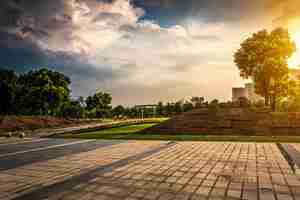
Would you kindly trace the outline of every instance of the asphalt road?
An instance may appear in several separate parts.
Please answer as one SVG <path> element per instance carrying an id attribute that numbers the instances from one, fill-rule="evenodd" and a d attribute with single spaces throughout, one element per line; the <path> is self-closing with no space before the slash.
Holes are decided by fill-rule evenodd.
<path id="1" fill-rule="evenodd" d="M 24 165 L 56 158 L 68 155 L 84 152 L 90 151 L 98 148 L 105 147 L 116 144 L 120 143 L 121 141 L 87 140 L 59 139 L 34 139 L 30 141 L 20 141 L 9 144 L 0 144 L 0 171 L 19 167 Z"/>

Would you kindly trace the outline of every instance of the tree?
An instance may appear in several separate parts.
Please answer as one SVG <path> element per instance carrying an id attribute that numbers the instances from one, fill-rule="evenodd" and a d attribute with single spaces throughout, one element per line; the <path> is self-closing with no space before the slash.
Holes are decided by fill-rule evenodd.
<path id="1" fill-rule="evenodd" d="M 126 109 L 121 105 L 117 105 L 119 106 L 114 107 L 112 111 L 113 116 L 116 116 L 117 117 L 125 115 L 125 113 Z"/>
<path id="2" fill-rule="evenodd" d="M 84 116 L 84 109 L 79 101 L 73 100 L 72 100 L 69 102 L 64 103 L 64 104 L 61 109 L 62 113 L 62 116 L 65 118 L 83 118 Z"/>
<path id="3" fill-rule="evenodd" d="M 166 115 L 166 116 L 170 116 L 170 115 L 174 114 L 174 110 L 173 107 L 174 109 L 174 104 L 169 102 L 167 102 L 164 108 Z"/>
<path id="4" fill-rule="evenodd" d="M 211 114 L 212 113 L 217 113 L 218 112 L 220 108 L 219 101 L 216 99 L 213 100 L 209 103 L 208 108 Z"/>
<path id="5" fill-rule="evenodd" d="M 193 97 L 192 96 L 191 101 L 194 105 L 195 108 L 200 108 L 202 104 L 204 101 L 204 97 Z"/>
<path id="6" fill-rule="evenodd" d="M 177 115 L 178 114 L 182 112 L 182 106 L 183 102 L 181 101 L 176 101 L 178 102 L 175 102 L 174 107 L 174 111 Z"/>
<path id="7" fill-rule="evenodd" d="M 83 96 L 79 96 L 77 100 L 83 108 L 84 107 L 86 106 L 85 102 L 85 98 Z"/>
<path id="8" fill-rule="evenodd" d="M 88 96 L 86 100 L 86 109 L 90 111 L 94 110 L 96 117 L 106 117 L 110 115 L 111 107 L 110 105 L 111 103 L 112 98 L 110 94 L 101 92 L 97 92 L 92 96 Z"/>
<path id="9" fill-rule="evenodd" d="M 290 80 L 288 94 L 287 92 L 286 98 L 283 99 L 283 101 L 279 102 L 278 108 L 279 106 L 280 111 L 288 112 L 292 111 L 295 112 L 299 112 L 300 110 L 300 86 L 299 84 L 300 78 L 299 76 L 297 81 L 294 81 Z"/>
<path id="10" fill-rule="evenodd" d="M 16 83 L 18 78 L 14 71 L 2 69 L 1 71 L 0 69 L 0 97 L 1 95 L 0 102 L 0 114 L 8 114 L 12 113 L 15 109 L 15 99 L 17 90 L 17 86 Z"/>
<path id="11" fill-rule="evenodd" d="M 91 109 L 96 108 L 96 103 L 93 96 L 88 96 L 85 101 L 86 105 L 86 109 L 89 110 L 93 110 Z"/>
<path id="12" fill-rule="evenodd" d="M 163 102 L 159 101 L 161 102 L 158 102 L 156 110 L 158 116 L 162 116 L 164 113 L 164 107 Z"/>
<path id="13" fill-rule="evenodd" d="M 184 112 L 185 112 L 189 111 L 193 109 L 193 104 L 191 102 L 187 101 L 186 100 L 182 106 L 183 108 L 182 107 L 183 111 Z"/>
<path id="14" fill-rule="evenodd" d="M 86 105 L 88 110 L 95 108 L 103 109 L 107 109 L 110 108 L 111 101 L 112 99 L 110 94 L 101 92 L 97 92 L 92 96 L 88 96 L 86 100 Z"/>
<path id="15" fill-rule="evenodd" d="M 46 69 L 42 69 L 35 71 L 31 71 L 28 73 L 21 75 L 18 80 L 19 87 L 18 96 L 18 107 L 21 108 L 22 112 L 26 114 L 37 114 L 41 115 L 45 114 L 54 115 L 58 114 L 62 105 L 66 102 L 70 100 L 70 91 L 69 86 L 71 82 L 69 78 L 62 73 L 56 72 Z"/>
<path id="16" fill-rule="evenodd" d="M 234 61 L 239 69 L 241 77 L 246 78 L 251 78 L 255 84 L 255 92 L 265 98 L 265 106 L 271 105 L 274 111 L 277 100 L 286 94 L 290 83 L 288 79 L 288 66 L 287 62 L 288 58 L 292 56 L 296 49 L 296 45 L 290 38 L 288 31 L 282 28 L 278 28 L 270 32 L 263 30 L 255 33 L 241 44 L 241 48 L 234 54 Z"/>

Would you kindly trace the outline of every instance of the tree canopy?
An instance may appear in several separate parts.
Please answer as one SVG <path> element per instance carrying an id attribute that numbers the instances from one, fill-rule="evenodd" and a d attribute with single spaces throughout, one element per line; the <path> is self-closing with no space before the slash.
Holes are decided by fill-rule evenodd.
<path id="1" fill-rule="evenodd" d="M 59 111 L 59 109 L 65 101 L 69 101 L 70 95 L 70 91 L 69 86 L 71 82 L 69 78 L 64 75 L 64 74 L 46 69 L 42 69 L 37 71 L 31 71 L 25 74 L 21 75 L 18 79 L 19 100 L 20 106 L 26 114 L 27 113 L 52 114 Z"/>
<path id="2" fill-rule="evenodd" d="M 71 81 L 69 77 L 61 73 L 47 69 L 34 70 L 21 74 L 17 74 L 12 70 L 0 69 L 0 92 L 1 96 L 0 101 L 0 115 L 14 114 L 15 115 L 44 115 L 71 118 L 99 118 L 108 117 L 135 118 L 140 117 L 140 112 L 135 106 L 131 107 L 126 107 L 119 105 L 112 108 L 112 99 L 111 94 L 99 91 L 85 98 L 81 96 L 75 99 L 71 97 L 71 92 L 70 87 Z M 170 116 L 188 111 L 199 106 L 204 101 L 204 97 L 196 97 L 189 101 L 181 101 L 162 103 L 164 102 L 159 102 L 156 112 L 154 113 L 152 108 L 144 110 L 144 117 L 163 116 Z"/>
<path id="3" fill-rule="evenodd" d="M 272 108 L 274 111 L 277 100 L 288 93 L 289 87 L 293 85 L 288 76 L 289 71 L 287 62 L 289 57 L 296 51 L 296 46 L 289 36 L 288 30 L 281 28 L 277 28 L 270 32 L 263 30 L 253 34 L 252 36 L 243 41 L 240 48 L 234 55 L 234 61 L 239 69 L 241 77 L 246 78 L 251 78 L 255 84 L 255 92 L 265 98 L 265 105 L 269 105 L 271 103 Z"/>
<path id="4" fill-rule="evenodd" d="M 5 69 L 0 71 L 0 92 L 1 96 L 0 101 L 0 113 L 3 113 L 8 114 L 12 113 L 15 109 L 16 88 L 17 78 L 18 78 L 14 71 L 10 70 L 5 70 Z"/>
<path id="5" fill-rule="evenodd" d="M 85 102 L 86 104 L 86 109 L 98 117 L 104 117 L 110 115 L 111 105 L 112 98 L 110 94 L 101 92 L 97 92 L 92 96 L 88 96 Z"/>

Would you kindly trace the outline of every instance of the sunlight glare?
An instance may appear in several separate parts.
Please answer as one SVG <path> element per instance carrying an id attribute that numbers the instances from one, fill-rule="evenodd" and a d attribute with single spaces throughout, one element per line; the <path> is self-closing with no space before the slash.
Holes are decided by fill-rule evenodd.
<path id="1" fill-rule="evenodd" d="M 298 20 L 294 20 L 293 23 L 290 24 L 290 32 L 292 40 L 296 43 L 297 50 L 296 51 L 293 55 L 288 61 L 288 64 L 290 68 L 294 68 L 294 69 L 299 67 L 300 65 L 300 29 L 298 28 L 300 23 L 299 18 Z"/>

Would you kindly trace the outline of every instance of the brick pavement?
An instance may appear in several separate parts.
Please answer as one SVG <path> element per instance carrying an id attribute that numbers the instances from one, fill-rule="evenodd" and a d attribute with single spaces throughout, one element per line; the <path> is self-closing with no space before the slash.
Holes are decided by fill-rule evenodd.
<path id="1" fill-rule="evenodd" d="M 1 194 L 5 193 L 5 198 L 11 198 L 30 192 L 27 196 L 20 196 L 19 199 L 42 199 L 46 197 L 51 200 L 62 199 L 126 199 L 130 200 L 139 199 L 159 200 L 176 199 L 226 199 L 230 200 L 241 199 L 256 199 L 267 200 L 272 199 L 279 200 L 300 199 L 300 182 L 298 178 L 293 172 L 275 144 L 253 143 L 227 143 L 205 142 L 180 142 L 156 152 L 129 160 L 125 160 L 131 156 L 162 146 L 162 142 L 133 142 L 115 145 L 100 150 L 96 150 L 75 155 L 63 157 L 10 170 L 0 172 L 0 190 Z M 111 166 L 106 169 L 95 170 L 91 173 L 92 169 L 98 166 Z M 79 174 L 83 175 L 85 179 L 77 179 L 71 178 Z M 117 166 L 112 164 L 120 162 Z"/>
<path id="2" fill-rule="evenodd" d="M 125 158 L 132 155 L 136 154 L 136 152 L 145 151 L 158 147 L 166 143 L 167 142 L 129 142 L 111 146 L 73 155 L 65 156 L 56 159 L 52 159 L 47 161 L 39 162 L 8 170 L 0 171 L 0 199 L 11 199 L 39 188 L 59 182 L 82 173 L 85 173 L 97 167 L 106 165 Z"/>

